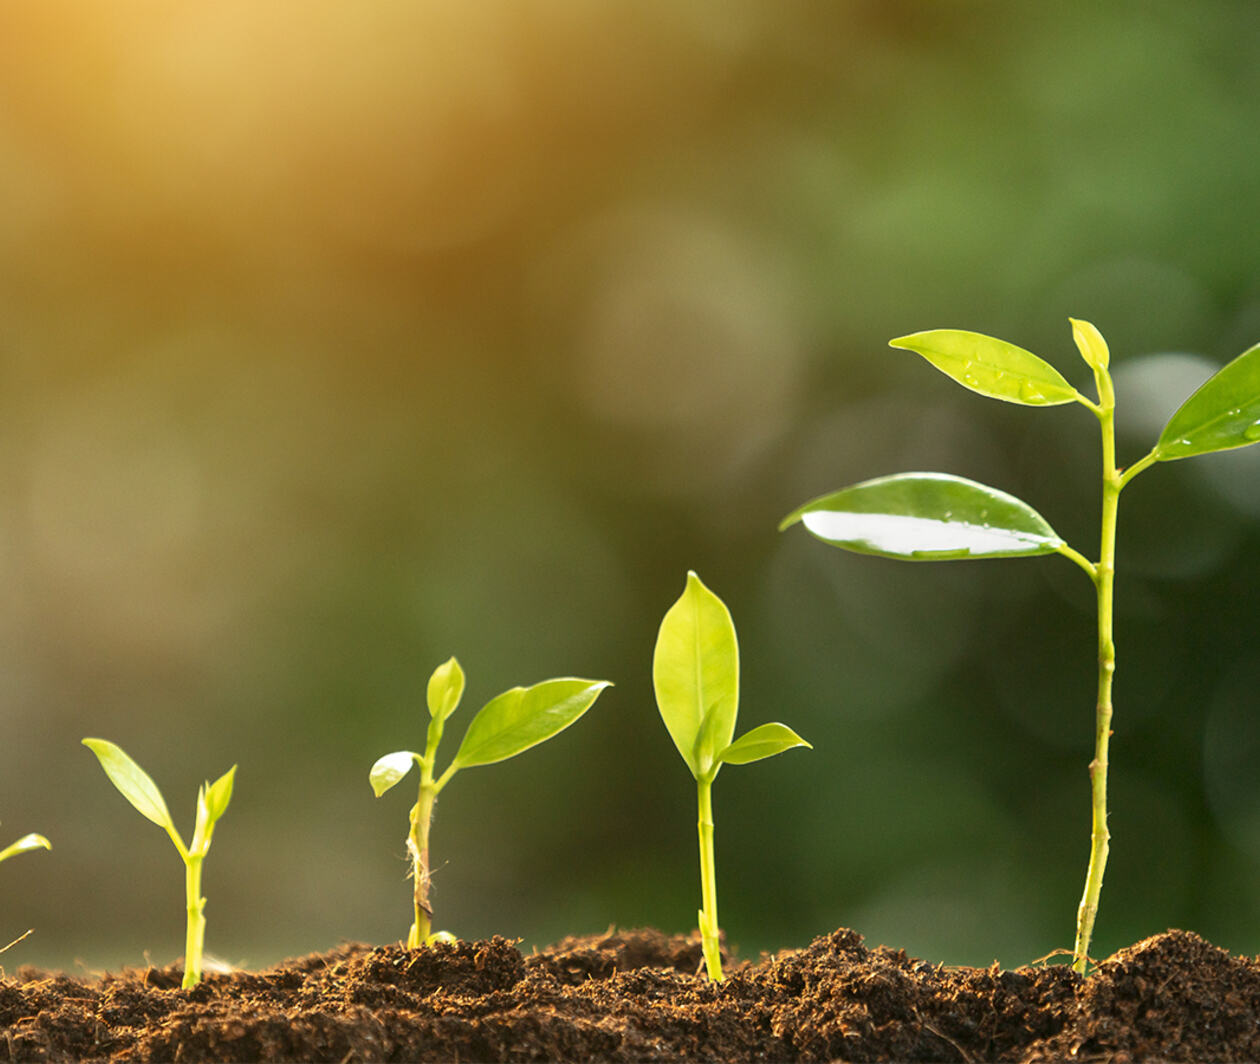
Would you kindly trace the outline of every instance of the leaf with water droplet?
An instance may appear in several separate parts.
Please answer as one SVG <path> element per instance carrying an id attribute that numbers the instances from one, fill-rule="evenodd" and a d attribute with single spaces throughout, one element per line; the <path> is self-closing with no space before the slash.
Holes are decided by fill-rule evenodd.
<path id="1" fill-rule="evenodd" d="M 960 330 L 932 330 L 913 334 L 890 341 L 890 346 L 916 352 L 945 374 L 979 394 L 1022 405 L 1043 406 L 1059 405 L 1084 399 L 1053 366 L 1036 355 L 1005 341 L 977 333 Z"/>
<path id="2" fill-rule="evenodd" d="M 813 500 L 787 517 L 780 525 L 780 531 L 798 522 L 820 540 L 855 552 L 908 560 L 944 560 L 1045 555 L 1065 545 L 1043 517 L 1024 502 L 1000 490 L 949 474 L 915 472 L 877 478 Z"/>
<path id="3" fill-rule="evenodd" d="M 1219 370 L 1188 399 L 1167 423 L 1155 448 L 1157 460 L 1167 461 L 1246 446 L 1260 441 L 1260 344 L 1257 344 Z"/>

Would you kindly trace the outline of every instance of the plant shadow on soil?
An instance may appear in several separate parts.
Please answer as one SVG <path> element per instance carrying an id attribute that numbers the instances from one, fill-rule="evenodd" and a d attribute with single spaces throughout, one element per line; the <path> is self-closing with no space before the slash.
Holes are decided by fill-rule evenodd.
<path id="1" fill-rule="evenodd" d="M 629 930 L 566 940 L 526 957 L 503 938 L 408 951 L 400 946 L 347 945 L 260 971 L 207 975 L 200 986 L 184 992 L 179 967 L 131 969 L 90 980 L 26 969 L 0 981 L 0 1057 L 15 1061 L 1019 1061 L 1260 1060 L 1260 962 L 1232 956 L 1190 933 L 1171 930 L 1118 952 L 1083 980 L 1066 966 L 947 968 L 883 947 L 868 950 L 858 933 L 844 929 L 816 939 L 808 948 L 732 967 L 725 982 L 710 985 L 702 976 L 699 937 L 667 936 L 652 930 Z"/>

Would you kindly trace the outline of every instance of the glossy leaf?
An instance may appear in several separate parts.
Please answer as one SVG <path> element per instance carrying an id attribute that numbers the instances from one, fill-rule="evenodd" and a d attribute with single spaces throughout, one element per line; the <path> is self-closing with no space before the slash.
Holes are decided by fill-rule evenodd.
<path id="1" fill-rule="evenodd" d="M 718 755 L 721 762 L 732 764 L 745 764 L 773 756 L 796 747 L 813 748 L 787 725 L 776 722 L 761 725 L 751 730 L 733 742 Z"/>
<path id="2" fill-rule="evenodd" d="M 1008 342 L 973 332 L 946 329 L 920 332 L 890 341 L 890 346 L 916 352 L 944 373 L 971 390 L 990 397 L 1022 405 L 1041 406 L 1059 405 L 1083 398 L 1052 365 L 1035 355 Z"/>
<path id="3" fill-rule="evenodd" d="M 39 849 L 46 849 L 51 850 L 51 843 L 43 835 L 31 833 L 24 836 L 0 851 L 0 862 L 19 854 Z"/>
<path id="4" fill-rule="evenodd" d="M 165 802 L 153 779 L 122 749 L 110 741 L 94 738 L 86 738 L 81 741 L 95 754 L 109 779 L 119 791 L 137 811 L 156 824 L 171 831 L 175 829 Z"/>
<path id="5" fill-rule="evenodd" d="M 461 667 L 455 658 L 451 657 L 434 671 L 429 680 L 427 690 L 427 704 L 431 717 L 438 720 L 444 720 L 452 714 L 461 700 L 465 684 L 465 676 Z"/>
<path id="6" fill-rule="evenodd" d="M 1014 496 L 964 478 L 938 473 L 904 473 L 867 481 L 811 501 L 787 517 L 780 526 L 780 531 L 799 521 L 817 538 L 855 552 L 909 560 L 941 560 L 1044 555 L 1058 550 L 1064 543 L 1038 513 Z"/>
<path id="7" fill-rule="evenodd" d="M 730 613 L 721 600 L 707 588 L 694 572 L 689 572 L 684 593 L 668 610 L 659 629 L 653 660 L 653 680 L 659 712 L 676 747 L 697 780 L 706 775 L 716 762 L 717 754 L 731 743 L 738 709 L 739 681 L 739 660 L 736 633 Z"/>
<path id="8" fill-rule="evenodd" d="M 1260 441 L 1260 344 L 1257 344 L 1225 366 L 1205 382 L 1176 412 L 1163 430 L 1155 449 L 1157 460 L 1167 461 L 1246 446 Z"/>
<path id="9" fill-rule="evenodd" d="M 1106 369 L 1109 365 L 1109 348 L 1098 329 L 1088 321 L 1070 318 L 1074 340 L 1083 359 L 1091 369 Z"/>
<path id="10" fill-rule="evenodd" d="M 527 688 L 516 687 L 492 699 L 474 717 L 452 762 L 452 767 L 461 768 L 489 764 L 510 758 L 550 738 L 579 719 L 610 683 L 576 678 L 562 678 L 545 681 Z"/>
<path id="11" fill-rule="evenodd" d="M 380 797 L 406 776 L 417 759 L 417 755 L 409 751 L 397 751 L 383 756 L 374 763 L 369 774 L 369 781 L 376 797 Z"/>

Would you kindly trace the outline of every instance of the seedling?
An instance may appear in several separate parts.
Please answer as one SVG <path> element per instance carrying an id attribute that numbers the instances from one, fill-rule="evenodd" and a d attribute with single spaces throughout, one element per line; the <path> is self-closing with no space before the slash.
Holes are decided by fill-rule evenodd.
<path id="1" fill-rule="evenodd" d="M 1116 527 L 1120 493 L 1133 479 L 1156 462 L 1170 461 L 1244 446 L 1260 441 L 1260 344 L 1252 347 L 1208 379 L 1171 417 L 1151 451 L 1126 469 L 1116 466 L 1115 396 L 1106 341 L 1091 323 L 1070 318 L 1075 343 L 1096 380 L 1097 403 L 1077 391 L 1048 362 L 1017 346 L 980 334 L 956 330 L 929 330 L 890 341 L 892 347 L 913 351 L 968 389 L 999 400 L 1030 406 L 1051 406 L 1077 402 L 1095 414 L 1102 430 L 1102 504 L 1099 561 L 1093 562 L 1064 542 L 1035 510 L 1011 495 L 960 477 L 936 473 L 903 473 L 867 481 L 811 501 L 785 518 L 781 530 L 799 521 L 818 539 L 852 551 L 906 560 L 941 560 L 1062 554 L 1080 567 L 1095 585 L 1097 602 L 1098 684 L 1094 758 L 1089 767 L 1092 797 L 1091 849 L 1085 886 L 1078 912 L 1072 967 L 1084 974 L 1108 852 L 1107 799 L 1108 750 L 1113 710 L 1112 689 L 1116 660 L 1113 626 Z"/>
<path id="2" fill-rule="evenodd" d="M 658 634 L 653 661 L 653 680 L 659 711 L 670 736 L 697 783 L 698 823 L 702 906 L 697 915 L 707 972 L 711 981 L 723 979 L 720 956 L 711 787 L 723 764 L 746 764 L 809 744 L 781 722 L 760 725 L 732 742 L 738 709 L 739 687 L 739 654 L 734 624 L 726 606 L 694 573 L 689 571 L 684 593 L 665 614 Z"/>
<path id="3" fill-rule="evenodd" d="M 51 842 L 41 834 L 31 833 L 24 836 L 0 851 L 0 862 L 22 853 L 29 852 L 41 848 L 51 850 Z"/>
<path id="4" fill-rule="evenodd" d="M 174 824 L 162 795 L 151 777 L 116 744 L 99 738 L 86 738 L 81 741 L 95 754 L 109 779 L 136 810 L 167 832 L 185 865 L 187 918 L 184 976 L 182 986 L 186 989 L 197 985 L 201 981 L 205 923 L 204 911 L 206 900 L 201 894 L 202 863 L 210 847 L 215 825 L 225 812 L 231 799 L 236 765 L 212 784 L 204 782 L 198 791 L 194 832 L 191 845 L 186 845 Z"/>
<path id="5" fill-rule="evenodd" d="M 515 687 L 495 697 L 475 714 L 451 763 L 440 776 L 434 778 L 436 753 L 448 717 L 455 711 L 462 697 L 466 677 L 454 656 L 434 671 L 427 686 L 427 703 L 430 717 L 424 754 L 405 750 L 384 755 L 373 764 L 368 779 L 378 798 L 406 776 L 414 762 L 420 769 L 419 799 L 411 810 L 407 849 L 412 863 L 414 918 L 407 937 L 407 948 L 417 948 L 437 940 L 454 939 L 448 932 L 431 932 L 429 835 L 434 806 L 439 793 L 460 769 L 507 760 L 559 733 L 580 718 L 610 683 L 576 678 L 551 679 L 528 687 Z"/>

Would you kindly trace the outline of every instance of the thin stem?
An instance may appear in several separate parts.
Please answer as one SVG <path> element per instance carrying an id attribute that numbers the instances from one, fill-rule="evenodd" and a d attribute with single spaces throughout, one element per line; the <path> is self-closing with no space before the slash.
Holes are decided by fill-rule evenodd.
<path id="1" fill-rule="evenodd" d="M 408 948 L 417 948 L 427 944 L 432 933 L 431 926 L 432 910 L 430 900 L 429 837 L 433 808 L 438 794 L 427 768 L 423 773 L 418 800 L 411 810 L 410 825 L 407 847 L 412 860 L 414 919 L 409 931 L 407 943 Z"/>
<path id="2" fill-rule="evenodd" d="M 1083 569 L 1093 582 L 1097 582 L 1098 574 L 1098 568 L 1083 555 L 1064 542 L 1057 548 L 1057 552 L 1070 559 Z"/>
<path id="3" fill-rule="evenodd" d="M 419 761 L 421 774 L 418 800 L 411 810 L 407 848 L 412 860 L 413 896 L 414 917 L 407 939 L 407 948 L 418 948 L 428 944 L 433 936 L 431 924 L 433 914 L 430 899 L 431 874 L 429 854 L 429 840 L 433 811 L 437 796 L 457 769 L 452 764 L 438 780 L 434 781 L 433 772 L 437 748 L 444 730 L 444 718 L 432 717 L 427 731 L 425 754 Z"/>
<path id="4" fill-rule="evenodd" d="M 1113 635 L 1113 614 L 1116 536 L 1119 496 L 1125 482 L 1116 467 L 1115 448 L 1114 390 L 1107 369 L 1098 369 L 1096 374 L 1099 390 L 1103 461 L 1102 513 L 1099 562 L 1096 568 L 1098 635 L 1098 694 L 1096 710 L 1095 752 L 1090 764 L 1092 823 L 1090 856 L 1085 886 L 1078 911 L 1073 968 L 1084 975 L 1089 959 L 1089 951 L 1109 849 L 1107 798 L 1108 753 L 1113 711 L 1112 688 L 1116 664 L 1116 650 Z M 1130 478 L 1155 459 L 1149 456 L 1130 470 Z"/>
<path id="5" fill-rule="evenodd" d="M 1122 473 L 1119 485 L 1121 489 L 1139 474 L 1157 461 L 1157 449 L 1153 450 Z"/>
<path id="6" fill-rule="evenodd" d="M 700 778 L 697 783 L 698 805 L 698 831 L 702 893 L 702 907 L 699 914 L 699 920 L 704 957 L 709 978 L 713 981 L 721 981 L 723 977 L 721 966 L 719 925 L 718 921 L 714 845 L 714 826 L 711 795 L 712 777 Z"/>
<path id="7" fill-rule="evenodd" d="M 187 919 L 184 974 L 182 988 L 187 989 L 195 986 L 201 981 L 205 923 L 204 912 L 205 898 L 201 896 L 201 874 L 204 855 L 191 855 L 185 858 Z"/>

